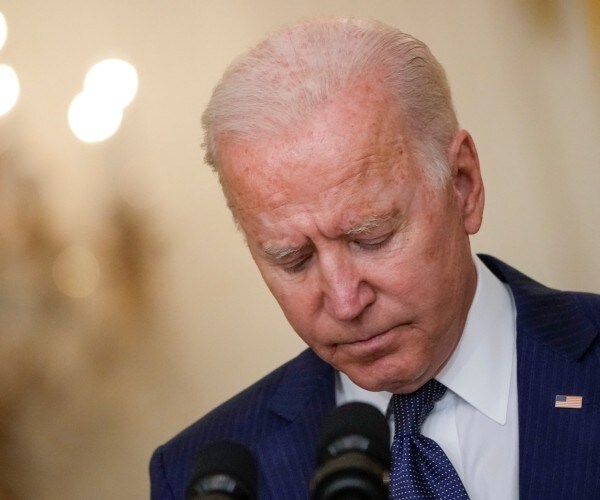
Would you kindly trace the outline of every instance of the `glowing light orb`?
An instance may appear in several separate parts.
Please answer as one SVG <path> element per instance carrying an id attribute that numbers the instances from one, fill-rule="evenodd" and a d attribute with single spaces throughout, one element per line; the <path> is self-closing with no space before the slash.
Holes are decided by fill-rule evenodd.
<path id="1" fill-rule="evenodd" d="M 137 72 L 133 66 L 125 61 L 118 59 L 106 59 L 94 65 L 88 72 L 84 81 L 84 92 L 102 96 L 108 100 L 121 107 L 125 107 L 129 105 L 136 95 L 138 88 L 138 77 Z"/>
<path id="2" fill-rule="evenodd" d="M 18 99 L 20 91 L 20 86 L 18 77 L 13 68 L 7 65 L 0 64 L 0 116 L 7 114 L 14 106 Z"/>
<path id="3" fill-rule="evenodd" d="M 84 91 L 77 95 L 71 103 L 68 113 L 68 121 L 71 129 L 77 138 L 84 142 L 92 143 L 106 140 L 110 137 L 117 131 L 121 124 L 123 116 L 123 111 L 121 107 L 110 100 L 96 94 L 90 94 Z"/>

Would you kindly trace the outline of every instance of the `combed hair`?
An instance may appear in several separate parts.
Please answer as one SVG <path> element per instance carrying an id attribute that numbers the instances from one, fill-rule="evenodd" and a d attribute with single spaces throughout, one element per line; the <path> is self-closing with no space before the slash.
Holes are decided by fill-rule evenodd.
<path id="1" fill-rule="evenodd" d="M 410 132 L 412 143 L 426 166 L 428 177 L 438 183 L 444 183 L 449 176 L 445 152 L 458 128 L 449 87 L 444 70 L 425 44 L 411 36 L 380 22 L 354 19 L 327 18 L 302 22 L 285 28 L 273 34 L 233 62 L 215 88 L 202 118 L 204 133 L 205 160 L 220 174 L 218 139 L 226 136 L 249 141 L 280 135 L 284 132 L 301 126 L 320 104 L 374 72 L 383 77 L 384 90 L 392 95 Z"/>

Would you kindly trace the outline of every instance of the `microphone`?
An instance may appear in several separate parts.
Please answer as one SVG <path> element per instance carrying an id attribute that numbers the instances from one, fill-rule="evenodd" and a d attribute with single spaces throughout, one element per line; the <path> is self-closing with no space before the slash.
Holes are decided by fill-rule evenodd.
<path id="1" fill-rule="evenodd" d="M 220 441 L 209 444 L 201 450 L 197 458 L 193 475 L 186 493 L 186 500 L 256 500 L 258 476 L 255 458 L 245 446 L 237 443 L 226 441 Z"/>
<path id="2" fill-rule="evenodd" d="M 391 460 L 390 447 L 390 432 L 387 420 L 381 412 L 369 404 L 357 402 L 353 402 L 336 408 L 325 422 L 320 443 L 317 449 L 317 469 L 310 486 L 311 500 L 388 500 L 389 469 Z"/>

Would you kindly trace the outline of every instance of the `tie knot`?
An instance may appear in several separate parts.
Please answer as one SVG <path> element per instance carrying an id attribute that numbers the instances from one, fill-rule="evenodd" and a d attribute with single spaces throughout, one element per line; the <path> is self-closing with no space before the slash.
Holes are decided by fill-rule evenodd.
<path id="1" fill-rule="evenodd" d="M 436 380 L 432 379 L 425 384 L 415 392 L 408 394 L 394 394 L 392 397 L 392 407 L 394 415 L 395 427 L 395 435 L 410 435 L 419 434 L 423 423 L 433 408 L 435 404 L 444 394 L 446 390 L 445 386 Z"/>

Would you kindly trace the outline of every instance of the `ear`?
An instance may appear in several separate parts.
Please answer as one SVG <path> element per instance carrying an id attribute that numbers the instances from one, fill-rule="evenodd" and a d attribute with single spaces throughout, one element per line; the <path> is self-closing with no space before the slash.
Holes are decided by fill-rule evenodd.
<path id="1" fill-rule="evenodd" d="M 449 149 L 449 164 L 451 168 L 452 177 L 451 181 L 462 213 L 464 227 L 467 234 L 475 234 L 479 230 L 482 220 L 484 205 L 484 189 L 477 152 L 471 135 L 465 130 L 460 130 L 455 136 Z"/>

